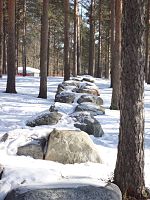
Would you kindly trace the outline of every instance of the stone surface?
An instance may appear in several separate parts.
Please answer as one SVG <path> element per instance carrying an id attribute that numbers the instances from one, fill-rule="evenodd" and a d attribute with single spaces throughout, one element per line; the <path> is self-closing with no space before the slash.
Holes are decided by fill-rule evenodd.
<path id="1" fill-rule="evenodd" d="M 92 115 L 100 115 L 105 114 L 105 110 L 102 106 L 98 106 L 92 103 L 84 103 L 77 105 L 75 109 L 75 112 L 79 112 L 84 111 L 88 112 Z"/>
<path id="2" fill-rule="evenodd" d="M 67 92 L 63 92 L 59 94 L 56 94 L 55 97 L 55 102 L 66 103 L 73 103 L 75 98 L 75 94 L 70 92 L 71 93 Z"/>
<path id="3" fill-rule="evenodd" d="M 103 187 L 89 186 L 82 186 L 74 188 L 46 188 L 38 189 L 23 187 L 17 188 L 8 193 L 5 199 L 6 200 L 122 200 L 121 192 L 117 186 L 113 184 Z"/>
<path id="4" fill-rule="evenodd" d="M 68 130 L 58 130 L 54 129 L 50 134 L 49 138 L 47 151 L 45 157 L 46 160 L 50 160 L 66 164 L 80 163 L 89 162 L 101 163 L 102 162 L 98 151 L 96 147 L 96 146 L 88 135 L 88 134 L 82 131 Z"/>
<path id="5" fill-rule="evenodd" d="M 85 83 L 81 84 L 79 88 L 75 88 L 77 89 L 73 91 L 79 93 L 84 93 L 91 94 L 96 96 L 100 96 L 100 92 L 99 89 L 95 84 L 91 83 L 83 82 Z"/>
<path id="6" fill-rule="evenodd" d="M 98 120 L 96 120 L 93 116 L 86 112 L 77 112 L 72 115 L 72 117 L 76 119 L 75 122 L 74 126 L 87 133 L 90 135 L 94 135 L 96 137 L 101 137 L 104 133 L 102 128 L 101 125 Z"/>
<path id="7" fill-rule="evenodd" d="M 62 115 L 60 113 L 56 112 L 49 112 L 51 113 L 46 113 L 40 116 L 39 116 L 33 120 L 27 122 L 26 125 L 32 127 L 43 125 L 53 125 L 57 124 L 60 119 L 61 119 Z"/>
<path id="8" fill-rule="evenodd" d="M 1 180 L 4 168 L 0 163 L 0 180 Z"/>
<path id="9" fill-rule="evenodd" d="M 17 154 L 18 155 L 30 156 L 35 159 L 43 159 L 44 157 L 44 150 L 46 143 L 46 139 L 44 138 L 40 138 L 35 140 L 34 140 L 30 143 L 23 146 L 18 147 Z"/>
<path id="10" fill-rule="evenodd" d="M 82 104 L 80 103 L 88 102 L 95 103 L 93 104 L 99 105 L 103 105 L 103 101 L 101 97 L 100 96 L 96 96 L 92 95 L 88 94 L 90 95 L 82 95 L 77 101 L 77 103 Z"/>
<path id="11" fill-rule="evenodd" d="M 1 137 L 0 142 L 5 142 L 6 141 L 8 137 L 8 133 L 6 133 Z"/>

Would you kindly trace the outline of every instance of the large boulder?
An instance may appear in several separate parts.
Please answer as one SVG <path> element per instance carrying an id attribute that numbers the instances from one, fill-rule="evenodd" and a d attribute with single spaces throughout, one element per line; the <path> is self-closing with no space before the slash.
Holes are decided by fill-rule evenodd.
<path id="1" fill-rule="evenodd" d="M 63 92 L 59 94 L 56 94 L 55 97 L 55 102 L 66 103 L 73 103 L 75 98 L 75 94 L 70 92 Z"/>
<path id="2" fill-rule="evenodd" d="M 46 188 L 42 187 L 41 189 L 36 188 L 24 187 L 17 188 L 9 192 L 6 197 L 5 200 L 122 200 L 122 196 L 120 190 L 117 186 L 113 184 L 109 184 L 104 187 L 92 186 L 82 186 L 71 188 Z"/>
<path id="3" fill-rule="evenodd" d="M 101 163 L 102 162 L 98 151 L 96 147 L 96 146 L 88 135 L 88 134 L 82 131 L 72 130 L 58 130 L 54 129 L 50 134 L 49 138 L 47 151 L 45 157 L 46 160 L 49 160 L 59 162 L 65 164 L 82 163 L 86 162 L 90 162 Z"/>
<path id="4" fill-rule="evenodd" d="M 90 135 L 94 135 L 96 137 L 101 137 L 104 133 L 103 129 L 102 129 L 101 125 L 98 120 L 95 119 L 90 113 L 84 112 L 77 112 L 72 115 L 73 119 L 75 119 L 75 123 L 74 126 L 87 133 Z"/>
<path id="5" fill-rule="evenodd" d="M 80 84 L 80 87 L 75 89 L 74 92 L 81 93 L 86 93 L 91 94 L 96 96 L 100 96 L 100 93 L 99 88 L 94 84 L 85 82 L 82 84 Z"/>
<path id="6" fill-rule="evenodd" d="M 30 143 L 26 144 L 26 145 L 18 147 L 17 154 L 17 155 L 21 156 L 22 155 L 26 156 L 30 156 L 35 159 L 43 159 L 44 157 L 44 150 L 46 143 L 46 139 L 44 138 L 41 138 L 37 139 L 35 141 L 35 139 Z"/>
<path id="7" fill-rule="evenodd" d="M 27 122 L 26 125 L 32 127 L 44 125 L 53 125 L 57 124 L 60 119 L 61 119 L 62 115 L 61 113 L 57 112 L 49 112 L 47 113 L 46 113 L 37 117 L 34 119 Z"/>
<path id="8" fill-rule="evenodd" d="M 95 116 L 96 115 L 101 115 L 105 114 L 105 110 L 102 106 L 98 106 L 92 103 L 88 102 L 86 103 L 82 103 L 76 106 L 75 111 L 75 112 L 79 112 L 83 111 L 81 112 L 85 111 L 90 113 L 90 114 Z"/>
<path id="9" fill-rule="evenodd" d="M 81 95 L 79 99 L 78 98 L 77 103 L 82 104 L 80 103 L 88 102 L 95 103 L 93 104 L 99 105 L 103 105 L 103 100 L 100 96 L 90 95 L 91 94 L 88 95 L 84 94 L 86 95 Z"/>

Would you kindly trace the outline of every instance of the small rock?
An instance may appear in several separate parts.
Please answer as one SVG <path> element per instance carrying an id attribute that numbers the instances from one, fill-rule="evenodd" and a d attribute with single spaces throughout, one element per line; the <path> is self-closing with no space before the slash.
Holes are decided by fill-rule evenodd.
<path id="1" fill-rule="evenodd" d="M 6 133 L 1 137 L 0 142 L 5 142 L 8 138 L 8 133 Z"/>
<path id="2" fill-rule="evenodd" d="M 59 94 L 56 94 L 55 97 L 55 102 L 66 103 L 73 103 L 75 98 L 75 94 L 70 92 L 71 93 L 67 92 L 63 92 Z"/>
<path id="3" fill-rule="evenodd" d="M 93 104 L 99 105 L 103 105 L 103 101 L 101 97 L 100 96 L 88 95 L 82 95 L 77 101 L 77 103 L 82 104 L 80 103 L 88 102 L 95 103 Z"/>

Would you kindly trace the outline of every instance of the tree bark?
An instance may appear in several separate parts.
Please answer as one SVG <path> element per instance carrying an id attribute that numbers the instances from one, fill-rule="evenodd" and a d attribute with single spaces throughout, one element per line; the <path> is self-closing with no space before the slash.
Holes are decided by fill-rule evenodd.
<path id="1" fill-rule="evenodd" d="M 47 98 L 47 58 L 48 42 L 48 14 L 49 0 L 43 0 L 43 12 L 42 16 L 41 31 L 41 39 L 40 56 L 40 85 L 39 98 Z"/>
<path id="2" fill-rule="evenodd" d="M 113 85 L 112 96 L 110 109 L 119 110 L 120 106 L 120 80 L 121 62 L 121 11 L 121 4 L 122 6 L 121 0 L 116 0 L 115 5 L 115 36 L 114 53 L 114 60 L 113 77 Z"/>
<path id="3" fill-rule="evenodd" d="M 16 93 L 15 80 L 16 69 L 15 66 L 15 57 L 16 59 L 15 52 L 15 0 L 14 1 L 10 0 L 8 0 L 8 39 L 7 56 L 7 83 L 6 92 L 9 93 Z"/>
<path id="4" fill-rule="evenodd" d="M 6 45 L 7 47 L 6 42 L 6 3 L 7 2 L 3 1 L 3 74 L 6 74 L 7 72 L 6 58 L 7 56 L 7 50 Z"/>
<path id="5" fill-rule="evenodd" d="M 64 0 L 64 8 L 65 12 L 64 25 L 64 81 L 69 80 L 70 78 L 70 73 L 69 58 L 69 0 Z"/>
<path id="6" fill-rule="evenodd" d="M 145 28 L 144 15 L 144 8 L 145 0 L 134 0 L 130 1 L 123 1 L 122 43 L 122 60 L 121 93 L 120 124 L 118 151 L 116 166 L 114 173 L 114 181 L 120 188 L 124 197 L 124 198 L 128 196 L 134 197 L 138 200 L 142 200 L 145 198 L 143 196 L 145 191 L 144 174 L 144 113 L 144 63 L 144 32 Z"/>
<path id="7" fill-rule="evenodd" d="M 2 57 L 3 53 L 2 54 L 3 48 L 3 0 L 0 0 L 0 79 L 2 76 L 2 59 L 3 61 Z"/>
<path id="8" fill-rule="evenodd" d="M 73 76 L 77 76 L 77 38 L 78 32 L 77 34 L 78 19 L 78 0 L 74 0 L 74 45 L 73 60 Z"/>
<path id="9" fill-rule="evenodd" d="M 95 66 L 95 31 L 94 16 L 94 0 L 91 0 L 90 11 L 89 21 L 90 25 L 90 35 L 89 50 L 89 63 L 88 74 L 92 76 L 94 76 Z"/>
<path id="10" fill-rule="evenodd" d="M 81 36 L 80 31 L 81 33 L 80 28 L 80 19 L 79 12 L 78 10 L 77 17 L 77 74 L 80 75 L 81 73 Z"/>

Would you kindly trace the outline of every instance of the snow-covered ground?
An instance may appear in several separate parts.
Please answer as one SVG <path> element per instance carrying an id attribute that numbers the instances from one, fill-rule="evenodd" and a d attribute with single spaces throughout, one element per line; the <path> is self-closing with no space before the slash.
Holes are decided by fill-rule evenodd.
<path id="1" fill-rule="evenodd" d="M 119 120 L 119 111 L 109 110 L 111 98 L 111 90 L 109 87 L 109 81 L 102 79 L 95 79 L 95 83 L 100 89 L 106 111 L 105 115 L 95 116 L 100 122 L 105 133 L 102 138 L 95 138 L 91 136 L 92 139 L 99 149 L 103 164 L 90 163 L 74 164 L 69 164 L 65 165 L 50 161 L 40 160 L 36 160 L 30 157 L 20 156 L 16 156 L 17 147 L 26 143 L 31 137 L 34 138 L 48 134 L 53 128 L 49 126 L 46 126 L 30 128 L 25 125 L 26 120 L 36 116 L 36 115 L 49 109 L 50 105 L 53 103 L 57 86 L 63 80 L 62 77 L 48 77 L 48 100 L 37 98 L 39 90 L 39 77 L 17 77 L 16 84 L 17 94 L 8 94 L 4 93 L 6 86 L 6 77 L 4 76 L 0 81 L 0 138 L 6 133 L 10 134 L 7 142 L 0 142 L 0 162 L 5 168 L 2 180 L 0 180 L 0 200 L 3 200 L 9 190 L 20 185 L 38 185 L 56 187 L 67 187 L 86 184 L 103 185 L 110 179 L 113 177 L 113 171 L 115 166 L 117 151 Z M 145 180 L 146 186 L 150 188 L 150 176 L 149 172 L 150 166 L 150 86 L 145 85 Z M 62 128 L 70 128 L 70 122 L 66 119 L 65 124 L 61 123 Z M 72 107 L 66 106 L 65 108 L 67 113 Z"/>

